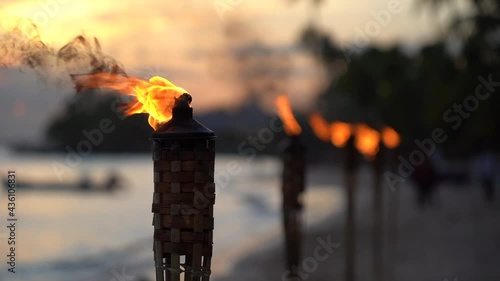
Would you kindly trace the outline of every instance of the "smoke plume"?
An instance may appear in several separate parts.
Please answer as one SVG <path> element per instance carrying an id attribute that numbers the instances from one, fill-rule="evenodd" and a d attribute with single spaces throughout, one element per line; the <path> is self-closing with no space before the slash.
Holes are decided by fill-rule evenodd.
<path id="1" fill-rule="evenodd" d="M 39 75 L 44 78 L 56 83 L 60 83 L 71 78 L 73 74 L 109 73 L 126 75 L 122 66 L 112 57 L 103 53 L 99 40 L 94 37 L 87 37 L 83 35 L 77 36 L 61 48 L 55 48 L 42 41 L 39 32 L 38 28 L 33 22 L 27 20 L 17 20 L 15 25 L 9 28 L 4 25 L 0 25 L 0 66 L 11 68 L 17 68 L 24 72 L 27 69 L 32 69 Z"/>

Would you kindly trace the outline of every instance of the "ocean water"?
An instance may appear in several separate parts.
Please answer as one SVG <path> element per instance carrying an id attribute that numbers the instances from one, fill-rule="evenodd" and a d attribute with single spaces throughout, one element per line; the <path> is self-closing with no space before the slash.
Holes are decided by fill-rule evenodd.
<path id="1" fill-rule="evenodd" d="M 0 178 L 6 178 L 8 170 L 14 170 L 18 182 L 44 182 L 45 187 L 16 191 L 16 273 L 7 272 L 7 203 L 5 189 L 0 189 L 0 280 L 27 281 L 58 281 L 101 280 L 110 281 L 152 279 L 154 272 L 152 245 L 153 232 L 151 207 L 153 188 L 152 172 L 153 164 L 150 155 L 93 155 L 83 158 L 81 162 L 66 162 L 66 155 L 17 155 L 0 148 Z M 238 155 L 216 155 L 216 193 L 214 243 L 214 253 L 212 265 L 212 275 L 214 279 L 225 274 L 241 258 L 255 250 L 281 241 L 280 181 L 281 167 L 279 159 L 271 157 L 259 157 L 250 163 Z M 328 186 L 317 185 L 308 187 L 305 197 L 306 210 L 303 218 L 307 226 L 314 225 L 341 208 L 342 202 L 339 189 Z M 102 192 L 84 192 L 71 189 L 71 184 L 78 183 L 83 174 L 87 174 L 94 183 L 103 183 L 111 171 L 121 176 L 124 189 L 112 193 Z M 230 162 L 241 167 L 240 173 L 230 177 L 217 176 Z M 49 190 L 50 183 L 62 183 L 69 187 Z"/>

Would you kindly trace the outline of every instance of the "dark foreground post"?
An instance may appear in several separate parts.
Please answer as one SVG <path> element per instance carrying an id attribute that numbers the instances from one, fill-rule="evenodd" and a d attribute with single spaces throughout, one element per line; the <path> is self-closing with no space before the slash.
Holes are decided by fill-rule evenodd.
<path id="1" fill-rule="evenodd" d="M 305 149 L 298 136 L 290 136 L 283 142 L 284 146 L 282 151 L 283 163 L 282 193 L 283 203 L 282 207 L 283 211 L 283 222 L 285 238 L 286 258 L 286 265 L 294 277 L 294 271 L 298 267 L 301 255 L 302 242 L 301 219 L 302 207 L 303 207 L 301 195 L 304 191 L 305 187 Z"/>
<path id="2" fill-rule="evenodd" d="M 154 214 L 153 222 L 154 228 L 154 253 L 157 281 L 180 281 L 183 273 L 185 281 L 208 281 L 210 277 L 214 225 L 213 210 L 215 199 L 214 168 L 215 152 L 215 134 L 211 131 L 193 119 L 193 112 L 190 106 L 191 99 L 190 95 L 185 94 L 177 99 L 172 114 L 172 119 L 160 127 L 153 134 L 154 192 L 152 210 Z"/>

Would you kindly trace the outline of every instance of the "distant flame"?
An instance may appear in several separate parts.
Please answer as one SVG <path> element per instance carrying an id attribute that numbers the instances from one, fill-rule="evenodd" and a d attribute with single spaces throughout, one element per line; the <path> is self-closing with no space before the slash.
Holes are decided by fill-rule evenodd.
<path id="1" fill-rule="evenodd" d="M 318 113 L 313 113 L 309 118 L 309 123 L 314 133 L 321 141 L 328 142 L 330 141 L 331 135 L 330 124 Z"/>
<path id="2" fill-rule="evenodd" d="M 79 75 L 73 76 L 73 80 L 78 90 L 96 88 L 106 88 L 115 90 L 124 95 L 133 96 L 134 100 L 125 104 L 124 112 L 127 116 L 132 114 L 145 113 L 149 114 L 148 122 L 153 129 L 157 130 L 160 124 L 167 122 L 172 118 L 172 108 L 174 107 L 175 99 L 187 91 L 182 88 L 176 86 L 166 79 L 158 76 L 152 77 L 147 81 L 136 78 L 123 76 L 119 74 L 101 73 L 95 73 L 97 74 Z"/>
<path id="3" fill-rule="evenodd" d="M 333 145 L 340 148 L 344 147 L 351 136 L 352 132 L 352 129 L 350 124 L 342 122 L 333 122 L 330 127 L 331 133 L 331 141 Z"/>
<path id="4" fill-rule="evenodd" d="M 371 128 L 365 124 L 358 124 L 356 127 L 356 136 L 355 145 L 359 152 L 365 156 L 368 160 L 372 160 L 375 157 L 379 150 L 380 136 L 379 132 Z"/>
<path id="5" fill-rule="evenodd" d="M 278 109 L 278 114 L 284 125 L 286 135 L 293 136 L 300 135 L 302 131 L 301 127 L 296 120 L 294 116 L 288 99 L 286 95 L 281 95 L 275 100 L 275 104 Z"/>
<path id="6" fill-rule="evenodd" d="M 399 135 L 392 127 L 387 126 L 382 129 L 382 140 L 385 146 L 390 149 L 394 149 L 400 145 L 401 139 Z"/>

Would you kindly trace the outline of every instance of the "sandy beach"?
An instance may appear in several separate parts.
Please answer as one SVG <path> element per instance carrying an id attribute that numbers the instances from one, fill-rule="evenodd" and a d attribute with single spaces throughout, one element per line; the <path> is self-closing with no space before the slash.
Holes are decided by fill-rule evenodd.
<path id="1" fill-rule="evenodd" d="M 134 184 L 128 191 L 115 196 L 82 195 L 70 193 L 20 193 L 23 203 L 23 230 L 20 238 L 33 257 L 23 256 L 23 264 L 16 276 L 0 274 L 0 280 L 58 280 L 101 281 L 118 280 L 117 274 L 125 271 L 130 280 L 155 280 L 152 255 L 151 202 L 150 191 L 144 191 L 144 186 L 150 186 L 149 156 L 142 159 L 136 159 L 123 169 L 123 173 L 134 173 Z M 491 204 L 484 203 L 480 186 L 466 185 L 460 187 L 448 184 L 441 184 L 436 193 L 435 205 L 422 210 L 417 207 L 413 187 L 408 180 L 394 192 L 385 187 L 385 281 L 413 280 L 418 281 L 435 281 L 500 280 L 500 223 L 500 196 Z M 281 233 L 279 179 L 277 161 L 265 158 L 251 167 L 245 167 L 244 172 L 232 186 L 219 190 L 214 258 L 211 281 L 285 280 L 287 276 L 284 264 L 284 251 Z M 340 168 L 321 166 L 309 166 L 304 217 L 304 243 L 302 261 L 304 270 L 298 280 L 344 280 L 344 203 L 343 180 Z M 358 172 L 356 224 L 358 232 L 356 281 L 372 281 L 372 193 L 371 172 L 366 166 Z M 41 213 L 34 203 L 40 201 L 55 206 L 62 206 L 73 215 L 61 218 L 59 209 L 45 209 Z M 81 204 L 94 206 L 98 210 L 123 210 L 119 212 L 99 212 L 99 220 L 95 220 L 95 215 L 80 208 Z M 53 244 L 40 242 L 49 237 L 60 237 L 57 241 L 58 248 L 48 248 Z M 36 230 L 40 240 L 30 240 L 23 236 Z M 220 166 L 236 158 L 219 157 Z M 322 247 L 320 253 L 325 259 L 315 259 L 315 249 Z M 122 241 L 110 234 L 115 232 L 128 234 L 120 236 Z M 65 239 L 56 235 L 66 235 L 71 233 L 75 239 Z M 113 164 L 124 160 L 118 157 L 106 163 Z M 398 211 L 393 207 L 398 196 Z M 78 224 L 73 223 L 73 217 L 79 217 Z M 57 249 L 65 250 L 62 257 Z M 397 214 L 397 232 L 394 223 Z M 44 259 L 37 259 L 36 254 L 40 255 Z M 331 245 L 325 250 L 324 244 Z M 45 253 L 53 253 L 50 258 Z M 49 227 L 39 228 L 42 224 Z"/>
<path id="2" fill-rule="evenodd" d="M 434 205 L 421 210 L 417 205 L 412 184 L 408 179 L 395 193 L 385 186 L 384 247 L 384 280 L 403 281 L 460 281 L 469 280 L 496 281 L 500 280 L 500 224 L 500 197 L 490 204 L 484 201 L 480 187 L 476 185 L 466 184 L 459 186 L 443 183 L 437 188 Z M 318 224 L 305 230 L 304 237 L 303 260 L 304 270 L 297 280 L 344 280 L 343 213 L 337 213 Z M 371 240 L 372 216 L 370 173 L 366 170 L 361 172 L 357 192 L 356 222 L 357 226 L 356 281 L 372 281 L 372 244 Z M 238 262 L 229 274 L 216 280 L 220 281 L 239 280 L 286 280 L 287 275 L 284 264 L 284 251 L 282 242 L 271 246 L 257 249 Z M 339 172 L 329 173 L 327 167 L 312 169 L 309 175 L 309 184 L 312 179 L 338 183 L 341 179 Z M 314 250 L 325 240 L 340 245 L 325 261 L 316 260 Z"/>

